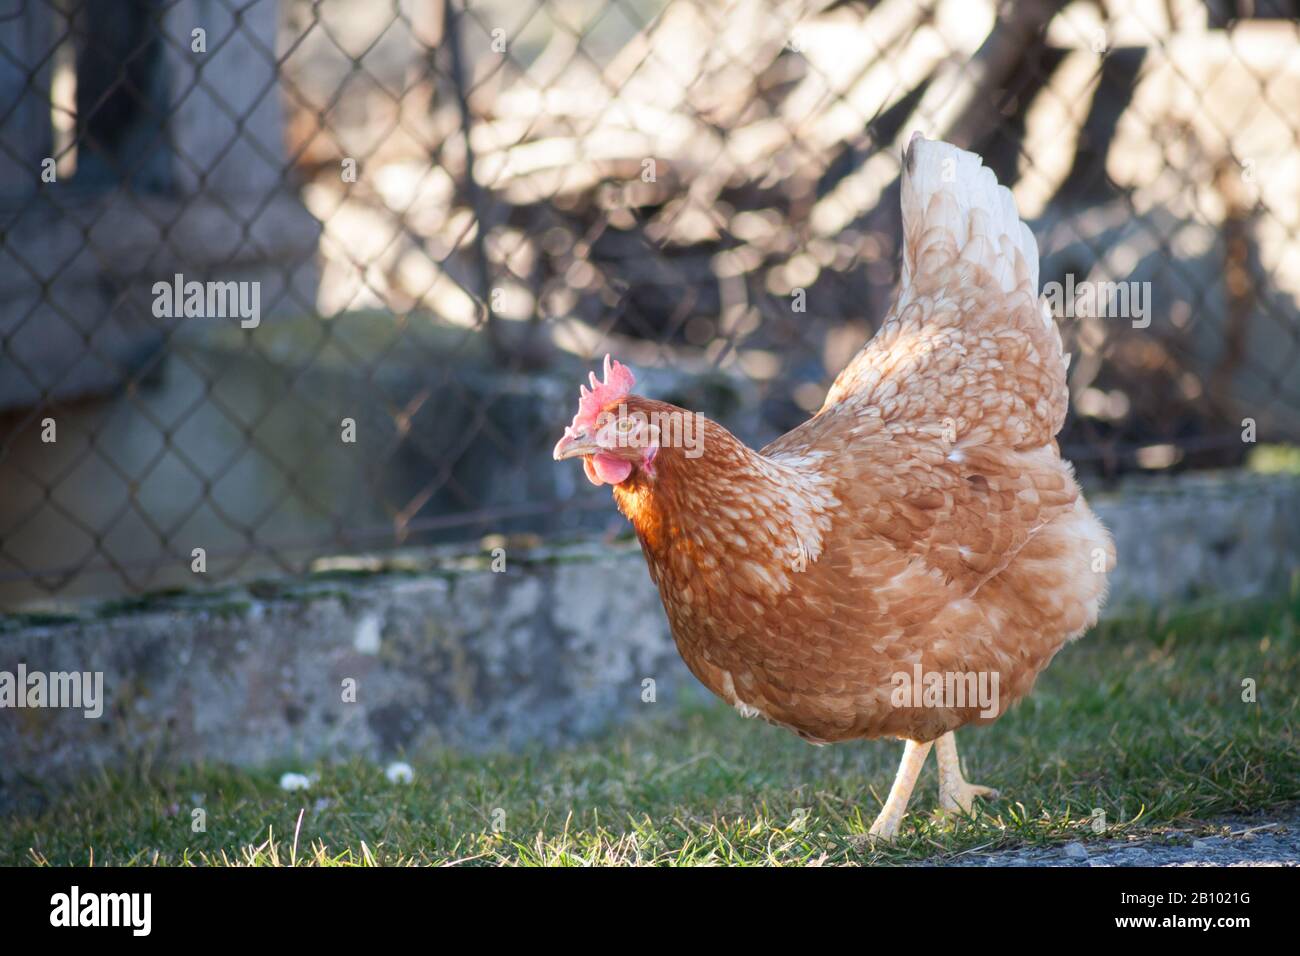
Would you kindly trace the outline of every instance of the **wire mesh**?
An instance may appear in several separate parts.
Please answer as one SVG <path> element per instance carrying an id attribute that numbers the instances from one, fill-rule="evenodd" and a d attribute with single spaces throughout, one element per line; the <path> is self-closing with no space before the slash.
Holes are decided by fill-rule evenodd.
<path id="1" fill-rule="evenodd" d="M 818 407 L 835 375 L 884 318 L 897 280 L 900 148 L 914 129 L 977 151 L 1013 192 L 1042 249 L 1041 277 L 1071 353 L 1072 413 L 1060 442 L 1087 480 L 1238 465 L 1260 444 L 1294 442 L 1300 434 L 1300 241 L 1300 3 L 1006 3 L 915 0 L 507 0 L 369 3 L 353 0 L 130 0 L 115 5 L 11 0 L 0 15 L 0 604 L 19 605 L 42 596 L 110 595 L 303 569 L 327 553 L 472 539 L 491 533 L 562 535 L 608 528 L 608 497 L 548 457 L 591 361 L 610 351 L 638 369 L 648 393 L 706 412 L 757 445 L 798 424 Z"/>

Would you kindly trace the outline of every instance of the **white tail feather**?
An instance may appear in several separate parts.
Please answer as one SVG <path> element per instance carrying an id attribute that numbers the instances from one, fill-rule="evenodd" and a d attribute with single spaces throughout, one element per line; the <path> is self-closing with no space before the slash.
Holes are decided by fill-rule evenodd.
<path id="1" fill-rule="evenodd" d="M 906 152 L 902 191 L 903 230 L 909 244 L 933 226 L 943 226 L 957 239 L 963 258 L 981 264 L 991 272 L 1006 291 L 1024 287 L 1035 300 L 1038 295 L 1038 249 L 1030 229 L 1021 221 L 1010 191 L 999 184 L 993 172 L 983 165 L 980 156 L 940 141 L 925 140 L 919 133 L 913 135 Z M 906 286 L 911 280 L 912 256 L 903 255 L 903 282 Z"/>

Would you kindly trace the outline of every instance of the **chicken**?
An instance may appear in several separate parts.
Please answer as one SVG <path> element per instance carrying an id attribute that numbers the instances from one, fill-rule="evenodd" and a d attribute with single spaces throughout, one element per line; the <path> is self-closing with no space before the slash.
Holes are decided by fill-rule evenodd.
<path id="1" fill-rule="evenodd" d="M 817 744 L 889 736 L 906 742 L 893 788 L 869 832 L 885 840 L 895 836 L 926 756 L 935 748 L 942 810 L 971 813 L 975 797 L 996 795 L 963 779 L 953 732 L 966 724 L 992 722 L 1025 695 L 1057 652 L 1095 623 L 1116 558 L 1110 536 L 1092 513 L 1055 441 L 1067 410 L 1066 366 L 1059 333 L 1038 292 L 1038 250 L 1009 193 L 973 153 L 915 135 L 907 148 L 901 195 L 904 236 L 900 289 L 883 327 L 838 376 L 815 416 L 756 452 L 719 425 L 687 410 L 632 394 L 633 373 L 606 357 L 603 379 L 581 389 L 579 411 L 553 451 L 556 461 L 581 456 L 589 480 L 612 485 L 614 501 L 635 528 L 678 648 L 696 678 L 746 716 L 760 716 Z"/>

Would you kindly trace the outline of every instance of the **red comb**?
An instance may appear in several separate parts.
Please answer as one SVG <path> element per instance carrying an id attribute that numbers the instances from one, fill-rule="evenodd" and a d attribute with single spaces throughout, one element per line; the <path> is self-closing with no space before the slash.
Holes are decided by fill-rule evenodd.
<path id="1" fill-rule="evenodd" d="M 566 430 L 566 435 L 583 426 L 590 428 L 595 424 L 597 417 L 603 408 L 626 397 L 630 392 L 635 383 L 635 378 L 630 369 L 616 361 L 612 361 L 608 353 L 604 360 L 603 374 L 604 380 L 598 382 L 594 373 L 590 373 L 590 389 L 585 385 L 580 386 L 580 400 L 579 409 L 570 425 Z"/>

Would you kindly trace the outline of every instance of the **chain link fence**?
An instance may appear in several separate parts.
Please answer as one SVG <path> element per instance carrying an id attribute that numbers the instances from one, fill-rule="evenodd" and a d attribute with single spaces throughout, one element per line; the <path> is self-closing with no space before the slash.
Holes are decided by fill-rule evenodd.
<path id="1" fill-rule="evenodd" d="M 0 606 L 88 594 L 104 596 L 307 569 L 326 555 L 508 535 L 560 536 L 611 528 L 608 495 L 549 459 L 587 369 L 608 350 L 638 370 L 646 392 L 706 412 L 752 443 L 764 443 L 812 414 L 836 374 L 884 317 L 897 279 L 900 148 L 913 129 L 977 150 L 1014 194 L 1042 249 L 1041 278 L 1071 351 L 1072 413 L 1061 443 L 1088 482 L 1110 483 L 1128 474 L 1237 466 L 1259 445 L 1300 440 L 1300 32 L 1297 2 L 1002 3 L 941 0 L 417 0 L 122 0 L 0 0 Z"/>

